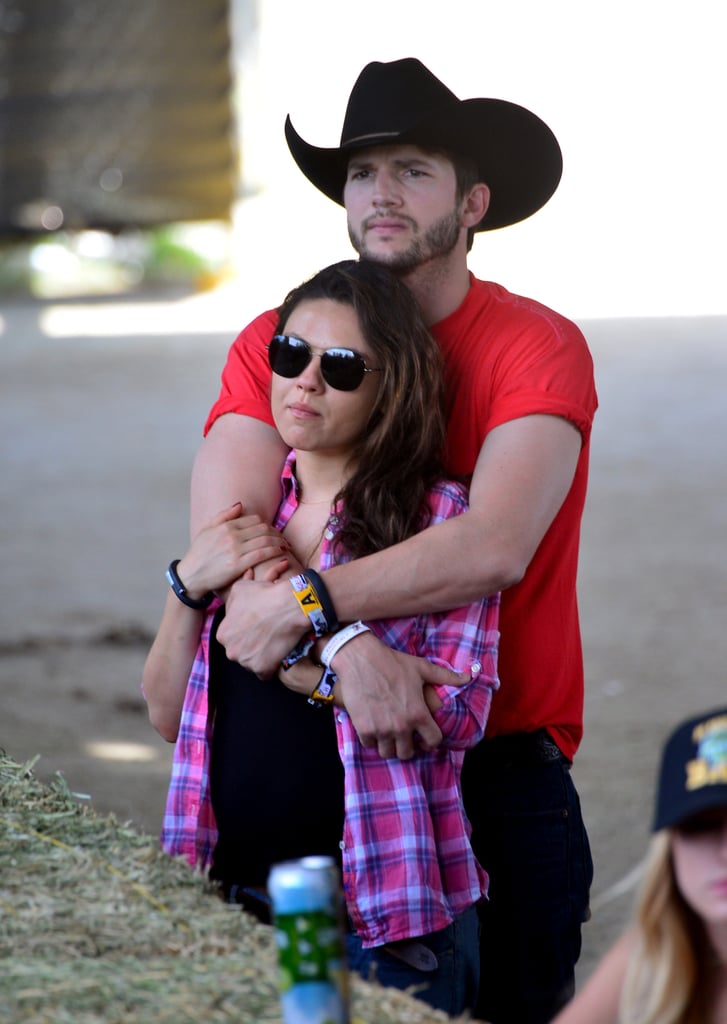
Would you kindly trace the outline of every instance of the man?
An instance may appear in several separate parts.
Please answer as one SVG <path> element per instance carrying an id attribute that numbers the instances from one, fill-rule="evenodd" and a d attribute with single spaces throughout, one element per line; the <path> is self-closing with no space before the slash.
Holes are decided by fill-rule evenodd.
<path id="1" fill-rule="evenodd" d="M 367 65 L 351 91 L 339 147 L 324 150 L 304 142 L 287 119 L 286 136 L 294 160 L 314 185 L 347 210 L 350 239 L 361 256 L 396 268 L 416 296 L 445 355 L 449 404 L 449 472 L 471 476 L 470 511 L 388 550 L 324 572 L 325 587 L 339 622 L 439 611 L 502 590 L 500 669 L 501 690 L 493 703 L 487 737 L 466 759 L 463 786 L 475 852 L 491 876 L 490 898 L 482 912 L 482 993 L 476 1016 L 494 1022 L 545 1023 L 571 993 L 592 872 L 588 843 L 569 769 L 582 734 L 583 672 L 576 595 L 577 554 L 587 475 L 590 430 L 597 403 L 590 354 L 578 327 L 547 308 L 469 275 L 466 258 L 474 233 L 510 225 L 531 215 L 548 200 L 559 183 L 562 165 L 558 143 L 543 121 L 520 106 L 493 99 L 460 100 L 415 59 Z M 271 311 L 245 329 L 232 347 L 193 473 L 192 528 L 235 500 L 268 520 L 279 500 L 277 476 L 286 452 L 271 423 L 266 347 L 275 322 Z M 441 737 L 422 697 L 423 682 L 448 682 L 443 669 L 385 648 L 366 632 L 337 650 L 334 670 L 359 737 L 385 757 L 411 757 L 419 744 L 433 748 Z M 233 587 L 219 635 L 229 657 L 261 674 L 270 673 L 308 630 L 309 621 L 288 585 L 242 582 Z"/>

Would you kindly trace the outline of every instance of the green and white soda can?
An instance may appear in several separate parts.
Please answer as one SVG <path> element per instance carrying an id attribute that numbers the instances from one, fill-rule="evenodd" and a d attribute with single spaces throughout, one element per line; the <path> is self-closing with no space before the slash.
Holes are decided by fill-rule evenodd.
<path id="1" fill-rule="evenodd" d="M 339 872 L 332 857 L 310 856 L 272 866 L 268 881 L 268 890 L 272 900 L 274 923 L 280 970 L 281 1005 L 285 1024 L 349 1024 L 349 989 L 343 929 L 343 901 Z"/>

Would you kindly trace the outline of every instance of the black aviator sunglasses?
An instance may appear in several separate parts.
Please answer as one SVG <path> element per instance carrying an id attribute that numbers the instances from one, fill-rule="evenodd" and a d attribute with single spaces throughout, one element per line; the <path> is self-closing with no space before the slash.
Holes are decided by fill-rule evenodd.
<path id="1" fill-rule="evenodd" d="M 274 373 L 285 378 L 293 378 L 301 374 L 315 355 L 321 360 L 321 373 L 325 382 L 335 390 L 346 391 L 354 391 L 360 386 L 364 379 L 365 374 L 382 370 L 367 367 L 364 359 L 360 354 L 349 348 L 331 348 L 317 355 L 306 341 L 295 336 L 278 334 L 274 336 L 267 347 L 269 364 Z"/>

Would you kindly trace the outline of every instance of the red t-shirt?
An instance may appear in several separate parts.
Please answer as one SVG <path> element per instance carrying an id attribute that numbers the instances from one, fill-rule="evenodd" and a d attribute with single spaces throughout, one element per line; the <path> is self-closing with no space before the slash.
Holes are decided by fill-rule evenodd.
<path id="1" fill-rule="evenodd" d="M 449 409 L 448 470 L 454 475 L 471 475 L 486 433 L 502 423 L 530 414 L 550 414 L 568 419 L 580 430 L 583 444 L 572 486 L 520 583 L 503 592 L 500 619 L 501 638 L 499 656 L 500 690 L 493 701 L 487 728 L 488 737 L 546 728 L 566 756 L 573 758 L 583 732 L 583 663 L 576 593 L 577 568 L 580 527 L 586 491 L 591 426 L 597 405 L 592 359 L 584 337 L 576 325 L 535 301 L 511 294 L 501 286 L 472 278 L 472 285 L 463 303 L 454 313 L 431 328 L 445 355 Z M 245 414 L 273 425 L 269 402 L 270 372 L 265 348 L 277 322 L 275 311 L 268 311 L 243 330 L 232 346 L 222 377 L 221 393 L 207 420 L 205 434 L 217 417 L 230 412 Z"/>

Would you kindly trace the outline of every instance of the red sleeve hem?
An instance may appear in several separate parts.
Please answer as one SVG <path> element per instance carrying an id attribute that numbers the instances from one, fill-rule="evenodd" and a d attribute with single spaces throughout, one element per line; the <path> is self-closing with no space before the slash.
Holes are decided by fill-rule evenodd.
<path id="1" fill-rule="evenodd" d="M 225 415 L 230 414 L 244 415 L 261 421 L 275 427 L 269 402 L 265 403 L 241 396 L 226 395 L 217 399 L 210 411 L 203 430 L 203 436 L 206 436 L 216 420 Z"/>
<path id="2" fill-rule="evenodd" d="M 531 415 L 550 415 L 563 418 L 574 424 L 581 434 L 583 444 L 587 443 L 591 432 L 593 417 L 587 410 L 573 403 L 573 401 L 558 395 L 540 391 L 521 392 L 508 396 L 497 402 L 488 418 L 487 431 L 509 421 Z"/>
<path id="3" fill-rule="evenodd" d="M 267 358 L 267 347 L 277 322 L 277 313 L 270 309 L 250 323 L 237 337 L 230 348 L 222 375 L 220 392 L 208 415 L 202 434 L 207 435 L 213 424 L 220 416 L 232 413 L 249 416 L 274 426 L 269 398 L 271 373 Z"/>

